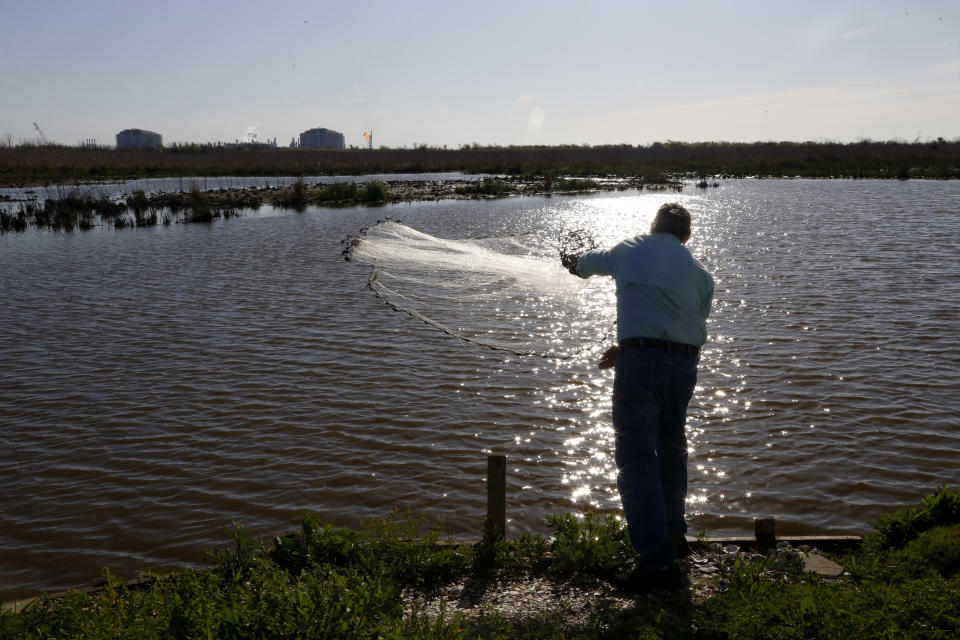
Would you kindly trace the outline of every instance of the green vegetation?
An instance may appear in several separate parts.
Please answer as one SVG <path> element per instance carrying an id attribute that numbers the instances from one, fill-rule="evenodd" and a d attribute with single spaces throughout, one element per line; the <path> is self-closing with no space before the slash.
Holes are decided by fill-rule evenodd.
<path id="1" fill-rule="evenodd" d="M 75 147 L 29 146 L 0 148 L 0 186 L 10 186 L 139 177 L 228 176 L 361 175 L 383 173 L 464 172 L 504 175 L 631 176 L 652 182 L 657 175 L 742 177 L 747 176 L 773 177 L 932 178 L 960 178 L 960 140 L 939 139 L 930 142 L 864 141 L 853 143 L 811 142 L 657 142 L 650 145 L 468 146 L 458 149 L 431 148 L 362 150 L 234 149 L 193 144 L 161 150 L 118 150 Z"/>
<path id="2" fill-rule="evenodd" d="M 262 197 L 254 190 L 235 190 L 203 191 L 196 185 L 188 192 L 146 194 L 140 190 L 134 192 L 121 201 L 77 187 L 59 187 L 57 196 L 40 203 L 29 201 L 20 202 L 15 212 L 0 210 L 0 233 L 25 231 L 31 223 L 38 228 L 45 228 L 57 231 L 89 230 L 98 225 L 108 225 L 117 228 L 148 227 L 161 223 L 168 226 L 174 219 L 183 223 L 208 223 L 214 220 L 239 216 L 239 209 L 258 209 L 262 203 Z"/>
<path id="3" fill-rule="evenodd" d="M 301 212 L 307 203 L 307 193 L 308 189 L 302 178 L 293 183 L 289 188 L 285 189 L 273 199 L 273 205 L 280 207 L 293 208 Z"/>
<path id="4" fill-rule="evenodd" d="M 29 222 L 40 228 L 49 228 L 54 230 L 69 231 L 76 229 L 87 230 L 92 227 L 95 216 L 107 219 L 111 219 L 123 213 L 126 209 L 124 205 L 113 200 L 105 195 L 82 191 L 76 188 L 70 189 L 61 188 L 56 198 L 47 199 L 42 203 L 20 203 L 19 208 L 13 214 L 7 213 L 0 216 L 0 232 L 11 231 L 23 231 Z"/>
<path id="5" fill-rule="evenodd" d="M 475 182 L 456 186 L 454 192 L 459 195 L 478 196 L 501 197 L 511 195 L 514 191 L 513 187 L 502 180 L 486 178 Z"/>
<path id="6" fill-rule="evenodd" d="M 0 208 L 0 234 L 10 232 L 17 232 L 26 230 L 28 223 L 29 214 L 25 206 L 21 206 L 16 212 L 10 213 Z"/>
<path id="7" fill-rule="evenodd" d="M 553 183 L 553 190 L 560 191 L 588 191 L 595 190 L 599 187 L 596 181 L 588 179 L 560 179 Z"/>
<path id="8" fill-rule="evenodd" d="M 80 187 L 60 187 L 60 195 L 41 204 L 21 202 L 18 209 L 0 208 L 0 233 L 23 231 L 30 225 L 62 231 L 91 229 L 98 222 L 119 228 L 152 226 L 161 222 L 208 222 L 237 215 L 244 209 L 258 209 L 264 202 L 301 211 L 308 205 L 342 206 L 373 205 L 408 200 L 460 197 L 488 198 L 522 195 L 635 189 L 683 191 L 683 178 L 695 177 L 697 188 L 717 187 L 718 176 L 898 178 L 960 178 L 960 140 L 927 143 L 863 142 L 852 144 L 820 143 L 655 143 L 649 146 L 467 147 L 457 150 L 431 148 L 331 151 L 278 149 L 240 150 L 201 146 L 149 151 L 123 151 L 60 147 L 0 148 L 0 186 L 149 176 L 332 175 L 444 171 L 497 174 L 475 181 L 416 181 L 399 184 L 341 182 L 311 187 L 301 178 L 288 187 L 202 190 L 196 185 L 188 192 L 146 194 L 135 192 L 123 203 L 82 191 Z"/>
<path id="9" fill-rule="evenodd" d="M 116 201 L 102 194 L 96 196 L 78 187 L 60 188 L 56 198 L 47 199 L 41 204 L 30 201 L 21 202 L 13 213 L 0 208 L 0 233 L 25 231 L 29 224 L 58 231 L 88 230 L 97 224 L 110 225 L 116 228 L 153 226 L 161 222 L 166 226 L 175 220 L 184 223 L 208 223 L 214 220 L 239 216 L 242 209 L 260 209 L 266 193 L 274 206 L 303 210 L 307 204 L 332 205 L 376 205 L 394 201 L 398 198 L 381 182 L 373 181 L 362 184 L 337 183 L 315 188 L 308 187 L 301 179 L 288 187 L 272 189 L 226 189 L 203 191 L 196 184 L 187 192 L 145 194 L 142 190 L 134 191 L 122 201 Z"/>
<path id="10" fill-rule="evenodd" d="M 918 506 L 879 517 L 874 525 L 875 531 L 868 539 L 868 546 L 874 550 L 887 547 L 901 547 L 913 540 L 922 533 L 937 527 L 943 527 L 960 523 L 960 492 L 942 488 L 933 494 L 923 499 Z"/>
<path id="11" fill-rule="evenodd" d="M 597 602 L 589 621 L 570 622 L 561 607 L 554 613 L 517 620 L 489 611 L 475 617 L 427 616 L 404 601 L 404 589 L 422 592 L 459 578 L 481 575 L 524 577 L 533 574 L 574 582 L 584 573 L 607 577 L 629 565 L 631 552 L 622 525 L 613 517 L 557 515 L 546 518 L 555 533 L 552 540 L 528 534 L 509 542 L 490 534 L 473 547 L 444 539 L 443 524 L 409 514 L 370 521 L 362 531 L 341 530 L 307 515 L 296 535 L 268 541 L 250 539 L 239 525 L 229 530 L 232 542 L 209 553 L 212 570 L 181 572 L 168 577 L 149 576 L 129 588 L 105 570 L 103 588 L 93 593 L 72 592 L 59 598 L 40 597 L 20 612 L 0 612 L 0 637 L 27 638 L 477 638 L 955 638 L 960 630 L 960 492 L 943 487 L 917 507 L 884 517 L 858 550 L 843 559 L 847 573 L 833 580 L 802 572 L 798 559 L 785 564 L 774 557 L 733 557 L 721 563 L 715 596 L 700 599 L 687 588 L 653 597 L 639 596 L 626 608 L 609 601 Z"/>
<path id="12" fill-rule="evenodd" d="M 552 550 L 553 567 L 560 571 L 589 573 L 602 577 L 606 577 L 626 569 L 633 554 L 625 526 L 611 514 L 604 518 L 589 514 L 581 519 L 569 514 L 562 515 L 548 515 L 546 519 L 548 525 L 555 530 L 555 539 Z"/>
<path id="13" fill-rule="evenodd" d="M 384 183 L 377 181 L 373 181 L 364 184 L 363 188 L 358 193 L 358 202 L 366 204 L 375 204 L 392 201 L 394 197 Z"/>
<path id="14" fill-rule="evenodd" d="M 293 208 L 301 210 L 308 204 L 337 205 L 347 205 L 364 204 L 371 205 L 392 202 L 397 199 L 384 183 L 375 181 L 359 184 L 352 182 L 341 182 L 310 188 L 300 179 L 274 196 L 272 202 L 275 206 Z"/>
<path id="15" fill-rule="evenodd" d="M 596 180 L 579 178 L 558 178 L 549 173 L 543 176 L 533 175 L 524 175 L 521 179 L 501 178 L 486 178 L 473 182 L 455 186 L 454 194 L 474 197 L 503 197 L 520 194 L 566 192 L 581 192 L 598 190 L 602 187 Z M 631 186 L 635 188 L 643 188 L 640 183 Z"/>
<path id="16" fill-rule="evenodd" d="M 203 191 L 199 186 L 193 185 L 189 192 L 165 193 L 158 193 L 148 197 L 149 206 L 156 209 L 166 209 L 175 214 L 182 214 L 180 222 L 210 222 L 215 219 L 226 219 L 239 215 L 238 209 L 258 209 L 263 201 L 255 191 L 237 190 Z"/>

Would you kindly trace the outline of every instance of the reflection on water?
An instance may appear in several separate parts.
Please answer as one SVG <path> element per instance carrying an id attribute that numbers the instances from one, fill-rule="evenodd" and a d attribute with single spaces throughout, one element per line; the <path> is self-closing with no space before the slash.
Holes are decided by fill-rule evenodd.
<path id="1" fill-rule="evenodd" d="M 402 504 L 445 516 L 451 530 L 475 537 L 485 509 L 485 452 L 507 452 L 510 530 L 544 530 L 543 515 L 555 511 L 617 511 L 610 410 L 611 372 L 596 369 L 596 360 L 611 340 L 615 298 L 611 282 L 594 279 L 565 317 L 543 317 L 494 305 L 461 307 L 443 322 L 476 326 L 519 323 L 549 331 L 559 344 L 580 341 L 571 359 L 522 357 L 466 343 L 392 309 L 365 288 L 370 270 L 340 258 L 340 239 L 387 215 L 436 238 L 501 238 L 526 234 L 552 241 L 563 229 L 588 228 L 605 246 L 646 228 L 663 199 L 681 199 L 695 214 L 694 236 L 688 246 L 714 273 L 718 288 L 688 424 L 691 529 L 713 533 L 750 532 L 754 515 L 776 515 L 787 532 L 863 532 L 868 519 L 960 479 L 958 378 L 960 187 L 956 182 L 734 181 L 708 192 L 402 204 L 378 208 L 320 209 L 188 226 L 65 234 L 37 231 L 0 237 L 2 285 L 0 361 L 0 483 L 0 597 L 89 583 L 106 563 L 125 576 L 143 568 L 170 569 L 199 562 L 202 549 L 223 540 L 220 527 L 236 518 L 254 533 L 290 530 L 307 509 L 337 524 L 352 525 Z M 912 214 L 918 201 L 936 225 L 920 224 Z"/>

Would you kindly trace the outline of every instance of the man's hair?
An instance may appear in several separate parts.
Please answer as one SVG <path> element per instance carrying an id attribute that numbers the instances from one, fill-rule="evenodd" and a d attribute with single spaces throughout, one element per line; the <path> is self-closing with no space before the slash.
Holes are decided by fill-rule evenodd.
<path id="1" fill-rule="evenodd" d="M 651 233 L 670 233 L 677 237 L 682 243 L 688 240 L 691 234 L 691 216 L 687 209 L 678 203 L 666 203 L 659 208 L 651 227 Z"/>

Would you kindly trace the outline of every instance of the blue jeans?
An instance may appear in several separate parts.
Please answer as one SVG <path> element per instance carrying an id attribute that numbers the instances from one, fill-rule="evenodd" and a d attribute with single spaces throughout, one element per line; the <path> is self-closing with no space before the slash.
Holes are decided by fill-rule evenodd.
<path id="1" fill-rule="evenodd" d="M 643 567 L 655 569 L 669 565 L 675 558 L 675 550 L 669 533 L 682 534 L 688 529 L 683 514 L 687 490 L 687 448 L 685 430 L 686 412 L 696 383 L 697 365 L 695 358 L 687 354 L 654 348 L 627 348 L 620 351 L 616 362 L 613 396 L 613 421 L 615 432 L 615 458 L 618 469 L 618 486 L 627 522 L 629 537 Z"/>

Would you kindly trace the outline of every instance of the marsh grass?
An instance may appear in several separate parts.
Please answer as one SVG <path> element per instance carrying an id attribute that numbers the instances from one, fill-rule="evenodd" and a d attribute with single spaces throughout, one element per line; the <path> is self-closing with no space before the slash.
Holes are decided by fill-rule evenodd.
<path id="1" fill-rule="evenodd" d="M 258 189 L 227 189 L 207 190 L 195 180 L 186 190 L 148 194 L 141 190 L 134 191 L 122 200 L 115 200 L 103 193 L 85 192 L 78 188 L 59 188 L 55 197 L 46 199 L 43 203 L 21 202 L 15 213 L 0 209 L 0 233 L 25 231 L 29 225 L 59 231 L 88 230 L 98 225 L 111 225 L 117 229 L 154 226 L 161 223 L 167 225 L 174 221 L 185 223 L 210 223 L 216 220 L 240 216 L 243 210 L 257 210 L 263 205 L 264 196 Z M 396 200 L 396 196 L 382 182 L 374 181 L 359 185 L 351 183 L 335 183 L 319 189 L 309 189 L 301 179 L 277 194 L 271 203 L 275 206 L 303 210 L 307 204 L 375 205 Z"/>
<path id="2" fill-rule="evenodd" d="M 126 209 L 133 214 L 134 219 L 133 224 L 137 227 L 147 227 L 154 226 L 158 223 L 160 212 L 157 208 L 153 206 L 150 200 L 142 190 L 136 190 L 125 199 Z M 163 221 L 169 224 L 169 217 L 164 216 Z"/>
<path id="3" fill-rule="evenodd" d="M 307 203 L 307 193 L 308 189 L 301 177 L 290 186 L 274 198 L 273 203 L 276 206 L 288 208 L 293 208 L 301 212 Z"/>
<path id="4" fill-rule="evenodd" d="M 315 201 L 327 203 L 334 202 L 352 203 L 357 200 L 358 188 L 356 183 L 350 182 L 345 183 L 335 183 L 323 186 L 317 189 L 313 197 Z"/>
<path id="5" fill-rule="evenodd" d="M 395 197 L 385 184 L 379 181 L 373 181 L 364 183 L 362 190 L 359 194 L 358 201 L 365 204 L 377 204 L 394 201 Z"/>
<path id="6" fill-rule="evenodd" d="M 307 515 L 295 534 L 270 540 L 252 539 L 238 523 L 228 528 L 229 542 L 207 554 L 211 570 L 188 570 L 166 577 L 146 574 L 139 584 L 127 586 L 105 569 L 102 588 L 94 593 L 71 592 L 60 598 L 41 597 L 18 613 L 0 612 L 0 638 L 44 639 L 53 637 L 134 638 L 665 638 L 725 639 L 730 638 L 954 638 L 960 631 L 960 528 L 953 506 L 959 493 L 945 487 L 916 507 L 887 516 L 863 546 L 843 560 L 847 573 L 833 580 L 802 572 L 797 561 L 781 567 L 770 557 L 731 560 L 721 565 L 721 592 L 707 599 L 695 600 L 683 589 L 650 599 L 640 595 L 631 608 L 598 601 L 588 621 L 569 622 L 561 605 L 554 613 L 508 620 L 492 609 L 470 619 L 442 614 L 431 618 L 404 610 L 403 591 L 410 588 L 423 589 L 467 576 L 511 573 L 519 579 L 534 572 L 572 580 L 585 571 L 604 577 L 630 563 L 631 555 L 622 522 L 609 516 L 548 515 L 554 538 L 525 534 L 512 542 L 491 534 L 475 545 L 457 544 L 444 533 L 443 521 L 394 511 L 385 518 L 367 521 L 359 531 L 338 528 Z"/>
<path id="7" fill-rule="evenodd" d="M 456 194 L 461 195 L 497 197 L 504 197 L 513 193 L 514 189 L 511 185 L 501 180 L 484 178 L 475 182 L 456 186 L 454 190 Z"/>
<path id="8" fill-rule="evenodd" d="M 104 193 L 95 193 L 83 191 L 78 188 L 59 188 L 56 198 L 48 198 L 42 204 L 34 203 L 22 203 L 17 217 L 30 221 L 39 228 L 48 228 L 61 231 L 88 230 L 94 226 L 95 217 L 109 218 L 119 215 L 126 210 L 125 205 L 114 200 Z M 21 225 L 16 230 L 24 231 L 27 225 Z"/>
<path id="9" fill-rule="evenodd" d="M 340 205 L 346 206 L 360 204 L 372 205 L 396 201 L 396 197 L 385 184 L 379 181 L 372 181 L 361 184 L 350 182 L 338 182 L 312 188 L 306 186 L 301 179 L 283 190 L 273 198 L 273 205 L 281 207 L 292 208 L 302 211 L 307 204 Z"/>
<path id="10" fill-rule="evenodd" d="M 136 215 L 141 214 L 150 208 L 151 204 L 149 199 L 143 190 L 137 190 L 126 197 L 125 202 L 128 209 Z"/>
<path id="11" fill-rule="evenodd" d="M 22 232 L 27 228 L 28 222 L 28 213 L 25 207 L 21 204 L 20 208 L 12 213 L 4 210 L 0 208 L 0 234 L 11 232 Z"/>
<path id="12" fill-rule="evenodd" d="M 564 192 L 586 192 L 598 189 L 599 185 L 595 180 L 582 178 L 578 179 L 574 178 L 556 180 L 553 184 L 553 190 Z"/>
<path id="13" fill-rule="evenodd" d="M 182 222 L 191 223 L 209 223 L 219 216 L 219 209 L 213 206 L 205 192 L 194 186 L 191 190 L 183 208 L 186 209 L 186 213 L 182 219 Z"/>
<path id="14" fill-rule="evenodd" d="M 960 178 L 960 140 L 939 140 L 927 142 L 883 141 L 862 140 L 854 143 L 765 141 L 747 143 L 659 141 L 649 145 L 484 146 L 475 144 L 458 149 L 427 148 L 327 151 L 296 149 L 241 150 L 192 145 L 158 151 L 124 151 L 70 147 L 0 148 L 0 185 L 37 184 L 109 178 L 203 176 L 359 175 L 385 173 L 461 172 L 512 175 L 632 176 L 679 175 L 712 175 L 729 178 L 752 176 L 778 177 L 921 178 Z"/>

